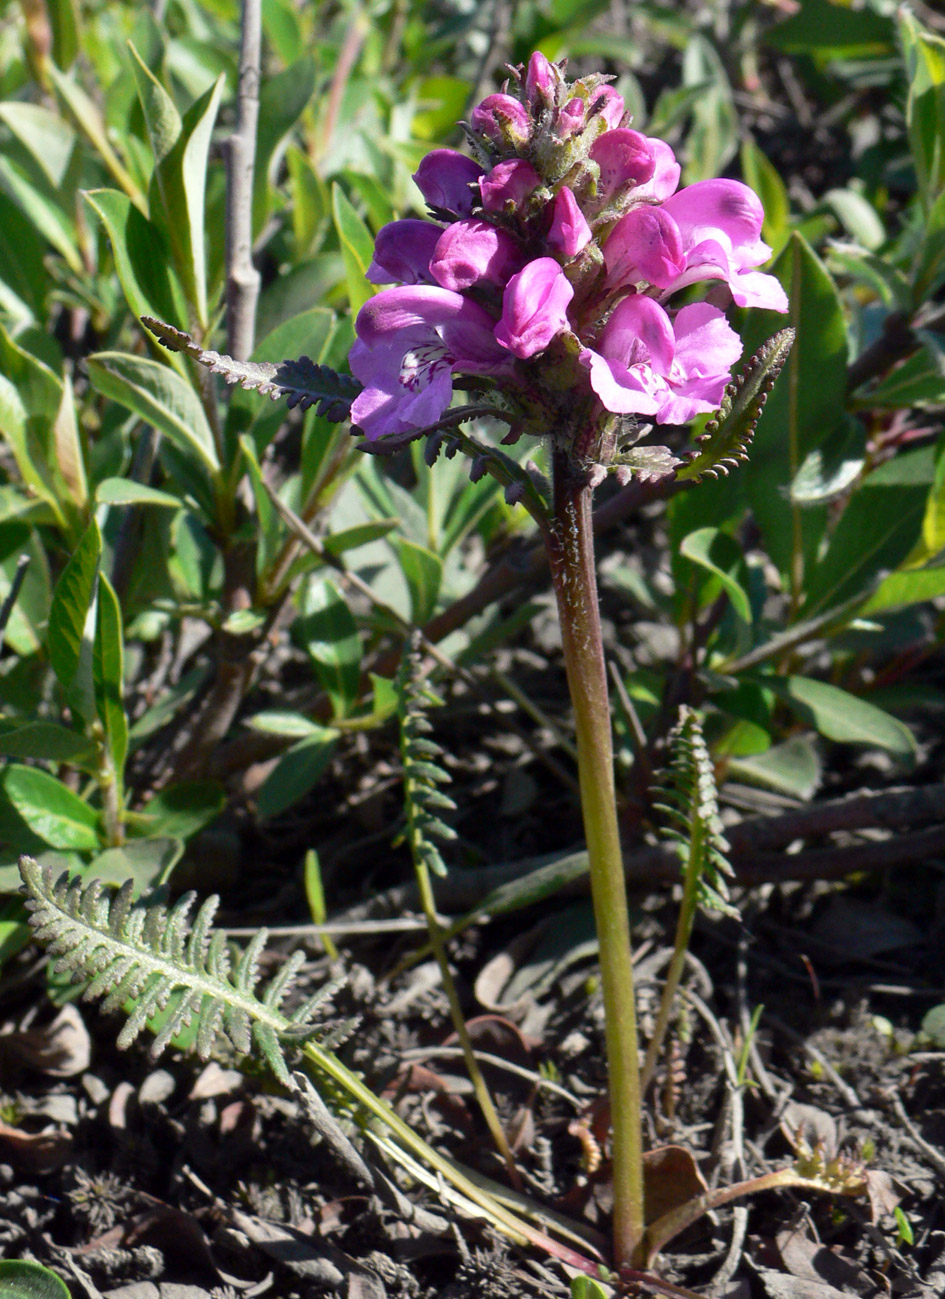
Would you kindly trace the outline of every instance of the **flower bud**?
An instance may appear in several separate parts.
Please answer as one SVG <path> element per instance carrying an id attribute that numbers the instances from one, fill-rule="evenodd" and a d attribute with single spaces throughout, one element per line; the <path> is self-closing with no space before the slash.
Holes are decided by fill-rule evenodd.
<path id="1" fill-rule="evenodd" d="M 551 248 L 567 257 L 573 257 L 582 251 L 592 238 L 592 232 L 569 187 L 563 186 L 556 195 L 552 208 L 552 222 L 547 238 L 547 242 Z"/>
<path id="2" fill-rule="evenodd" d="M 526 109 L 520 101 L 507 94 L 498 93 L 488 96 L 472 110 L 470 123 L 473 130 L 502 148 L 517 149 L 529 140 L 531 132 L 531 123 Z"/>
<path id="3" fill-rule="evenodd" d="M 441 234 L 430 267 L 433 278 L 444 288 L 459 292 L 483 281 L 503 286 L 512 274 L 523 265 L 524 258 L 519 245 L 508 232 L 482 220 L 470 219 L 451 224 Z"/>
<path id="4" fill-rule="evenodd" d="M 600 171 L 598 186 L 598 199 L 602 206 L 623 188 L 643 184 L 652 177 L 655 167 L 654 152 L 646 137 L 632 129 L 620 128 L 603 133 L 594 143 L 589 154 L 590 159 L 598 164 Z"/>
<path id="5" fill-rule="evenodd" d="M 539 175 L 528 161 L 518 158 L 497 164 L 488 175 L 480 176 L 479 183 L 483 209 L 490 212 L 505 212 L 510 207 L 517 208 L 541 183 Z"/>
<path id="6" fill-rule="evenodd" d="M 534 110 L 555 105 L 557 89 L 562 79 L 559 70 L 542 54 L 536 51 L 530 56 L 525 79 L 525 87 L 527 103 Z"/>

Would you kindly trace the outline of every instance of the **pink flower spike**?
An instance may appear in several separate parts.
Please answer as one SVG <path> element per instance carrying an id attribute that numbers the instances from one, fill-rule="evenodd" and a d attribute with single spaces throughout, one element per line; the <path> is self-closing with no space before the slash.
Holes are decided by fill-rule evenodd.
<path id="1" fill-rule="evenodd" d="M 547 238 L 547 242 L 551 248 L 569 258 L 577 255 L 592 239 L 592 231 L 569 187 L 563 186 L 556 195 L 552 208 L 552 222 Z"/>
<path id="2" fill-rule="evenodd" d="M 632 285 L 642 281 L 663 288 L 674 282 L 684 270 L 686 263 L 681 236 L 673 219 L 660 207 L 643 206 L 631 210 L 618 221 L 608 237 L 604 250 L 609 286 Z"/>
<path id="3" fill-rule="evenodd" d="M 752 246 L 759 242 L 764 216 L 761 202 L 752 190 L 741 182 L 725 179 L 713 179 L 698 182 L 685 188 L 666 200 L 667 209 L 673 217 L 687 241 L 693 244 L 704 238 L 712 237 L 720 229 L 733 245 Z"/>
<path id="4" fill-rule="evenodd" d="M 604 132 L 595 142 L 590 151 L 589 157 L 600 167 L 600 179 L 598 185 L 598 198 L 602 205 L 616 193 L 627 186 L 645 184 L 653 175 L 656 161 L 652 147 L 646 137 L 635 131 L 623 128 Z"/>
<path id="5" fill-rule="evenodd" d="M 435 282 L 430 270 L 430 263 L 443 229 L 431 222 L 415 219 L 405 219 L 389 223 L 380 229 L 376 238 L 373 261 L 365 273 L 368 282 L 379 284 L 431 284 Z"/>
<path id="6" fill-rule="evenodd" d="M 531 56 L 528 63 L 525 80 L 526 99 L 532 110 L 542 106 L 552 107 L 556 100 L 557 87 L 561 79 L 561 74 L 542 53 L 536 51 Z"/>
<path id="7" fill-rule="evenodd" d="M 531 124 L 527 111 L 520 101 L 507 94 L 497 93 L 488 96 L 472 110 L 470 125 L 474 131 L 501 146 L 508 147 L 524 144 L 530 138 Z"/>
<path id="8" fill-rule="evenodd" d="M 479 187 L 484 209 L 491 212 L 504 212 L 509 204 L 517 208 L 541 183 L 539 175 L 531 164 L 523 159 L 513 159 L 496 165 L 488 175 L 483 175 L 479 180 Z"/>
<path id="9" fill-rule="evenodd" d="M 527 359 L 544 350 L 554 338 L 568 327 L 566 310 L 574 291 L 555 259 L 545 257 L 534 260 L 510 280 L 504 293 L 502 319 L 495 328 L 495 337 L 499 344 L 521 359 Z"/>
<path id="10" fill-rule="evenodd" d="M 625 113 L 625 103 L 623 97 L 609 85 L 605 84 L 598 87 L 591 96 L 588 105 L 588 116 L 600 116 L 605 122 L 608 130 L 618 129 Z"/>
<path id="11" fill-rule="evenodd" d="M 428 205 L 432 208 L 452 213 L 458 216 L 467 216 L 471 213 L 474 202 L 474 191 L 469 187 L 477 182 L 482 173 L 482 167 L 472 159 L 452 149 L 436 149 L 425 156 L 413 178 Z"/>
<path id="12" fill-rule="evenodd" d="M 440 235 L 430 267 L 433 277 L 443 288 L 459 292 L 483 281 L 504 286 L 511 275 L 521 268 L 524 258 L 519 245 L 508 232 L 483 220 L 469 219 L 450 224 Z"/>

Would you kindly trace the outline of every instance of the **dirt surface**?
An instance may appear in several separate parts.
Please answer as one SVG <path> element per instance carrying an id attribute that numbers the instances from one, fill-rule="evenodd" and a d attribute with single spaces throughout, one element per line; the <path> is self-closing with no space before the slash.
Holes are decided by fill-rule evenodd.
<path id="1" fill-rule="evenodd" d="M 871 1198 L 853 1199 L 774 1190 L 714 1211 L 672 1243 L 656 1269 L 663 1278 L 717 1299 L 835 1299 L 839 1296 L 940 1296 L 945 1290 L 945 1227 L 940 1208 L 945 1169 L 945 1052 L 917 1033 L 924 1015 L 941 1000 L 945 970 L 939 866 L 926 861 L 846 881 L 771 882 L 733 893 L 741 919 L 700 920 L 669 1047 L 648 1097 L 645 1140 L 669 1179 L 701 1177 L 712 1188 L 788 1165 L 799 1139 L 869 1164 Z M 8 965 L 0 999 L 0 1248 L 6 1257 L 35 1258 L 58 1269 L 76 1296 L 134 1299 L 341 1294 L 351 1298 L 567 1295 L 567 1277 L 557 1264 L 509 1246 L 438 1199 L 373 1161 L 369 1186 L 319 1137 L 301 1101 L 224 1054 L 206 1064 L 170 1051 L 155 1065 L 142 1042 L 123 1055 L 113 1045 L 119 1024 L 82 1002 L 50 1006 L 45 956 L 31 947 Z M 206 891 L 223 883 L 224 925 L 297 925 L 307 914 L 297 864 L 302 843 L 320 842 L 331 901 L 357 918 L 331 962 L 311 932 L 272 937 L 272 971 L 298 942 L 310 956 L 299 980 L 302 994 L 344 973 L 326 1019 L 358 1015 L 360 1023 L 340 1053 L 437 1146 L 499 1181 L 505 1178 L 465 1080 L 435 967 L 424 962 L 394 971 L 420 944 L 423 932 L 358 933 L 363 918 L 404 920 L 405 859 L 388 847 L 397 807 L 396 765 L 390 751 L 350 753 L 317 799 L 252 837 L 235 822 L 197 849 L 180 877 Z M 588 899 L 578 891 L 465 932 L 451 948 L 460 994 L 519 1165 L 524 1191 L 606 1238 L 610 1195 L 601 1015 Z M 577 821 L 573 797 L 529 750 L 461 692 L 449 698 L 437 727 L 449 738 L 459 808 L 460 855 L 501 860 L 575 842 Z M 670 889 L 635 890 L 633 908 L 643 1034 L 650 1033 L 676 917 Z M 782 861 L 809 847 L 867 848 L 888 835 L 869 830 L 797 840 Z M 227 844 L 241 846 L 240 873 L 225 870 Z M 839 766 L 828 777 L 839 792 L 856 781 Z M 731 806 L 724 813 L 734 826 L 748 812 Z"/>

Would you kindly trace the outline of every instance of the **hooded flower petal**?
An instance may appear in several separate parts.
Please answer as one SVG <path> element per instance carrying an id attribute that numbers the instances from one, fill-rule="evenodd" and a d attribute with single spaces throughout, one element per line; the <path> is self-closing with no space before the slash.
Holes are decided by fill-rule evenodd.
<path id="1" fill-rule="evenodd" d="M 542 182 L 534 167 L 525 159 L 513 159 L 496 165 L 488 175 L 484 175 L 478 179 L 483 208 L 490 212 L 504 212 L 509 204 L 517 208 Z"/>
<path id="2" fill-rule="evenodd" d="M 417 219 L 404 219 L 389 223 L 381 228 L 376 237 L 373 260 L 365 274 L 368 281 L 381 284 L 401 283 L 406 284 L 435 283 L 430 264 L 443 228 L 431 222 Z"/>
<path id="3" fill-rule="evenodd" d="M 552 207 L 552 223 L 547 236 L 547 242 L 551 248 L 569 258 L 577 255 L 591 240 L 592 232 L 570 188 L 564 185 L 555 197 Z"/>
<path id="4" fill-rule="evenodd" d="M 435 149 L 425 156 L 413 178 L 428 205 L 432 208 L 462 216 L 470 215 L 474 204 L 475 191 L 470 187 L 477 182 L 483 170 L 474 160 L 452 149 Z"/>
<path id="5" fill-rule="evenodd" d="M 531 262 L 509 281 L 504 294 L 502 319 L 495 329 L 495 339 L 505 348 L 521 359 L 526 359 L 544 350 L 552 339 L 568 327 L 566 310 L 574 291 L 557 262 L 551 258 L 540 258 Z"/>
<path id="6" fill-rule="evenodd" d="M 496 343 L 493 333 L 494 321 L 482 307 L 454 292 L 439 287 L 413 286 L 382 291 L 363 306 L 355 322 L 358 339 L 348 356 L 355 376 L 366 386 L 352 404 L 352 419 L 370 439 L 405 432 L 434 422 L 450 404 L 453 373 L 457 371 L 478 374 L 501 374 L 510 368 L 510 356 Z"/>
<path id="7" fill-rule="evenodd" d="M 598 184 L 598 200 L 603 207 L 617 192 L 626 187 L 644 184 L 653 176 L 656 162 L 651 144 L 643 135 L 630 129 L 621 128 L 604 132 L 595 142 L 590 151 L 589 157 L 600 167 L 600 178 Z"/>
<path id="8" fill-rule="evenodd" d="M 430 268 L 434 279 L 444 288 L 456 291 L 462 291 L 482 281 L 504 286 L 512 274 L 522 266 L 524 258 L 518 243 L 508 232 L 483 220 L 470 219 L 452 223 L 441 233 Z"/>
<path id="9" fill-rule="evenodd" d="M 583 100 L 576 97 L 567 101 L 562 107 L 558 115 L 555 127 L 555 134 L 561 139 L 568 139 L 583 128 L 585 120 L 586 108 Z"/>
<path id="10" fill-rule="evenodd" d="M 643 281 L 662 288 L 674 282 L 686 266 L 681 235 L 672 217 L 659 207 L 644 206 L 632 209 L 617 222 L 610 234 L 603 251 L 610 286 L 631 285 Z"/>
<path id="11" fill-rule="evenodd" d="M 670 146 L 656 137 L 647 137 L 647 142 L 652 152 L 654 160 L 654 170 L 652 176 L 645 182 L 637 187 L 634 192 L 634 200 L 662 203 L 676 191 L 681 173 L 681 169 Z"/>
<path id="12" fill-rule="evenodd" d="M 686 265 L 677 280 L 665 287 L 667 294 L 702 279 L 719 278 L 727 281 L 735 302 L 741 306 L 757 306 L 780 311 L 787 311 L 787 297 L 775 277 L 756 272 L 752 268 L 767 260 L 772 250 L 759 238 L 764 217 L 760 200 L 748 186 L 733 180 L 718 179 L 699 182 L 683 189 L 666 200 L 663 208 L 677 224 L 686 250 Z"/>

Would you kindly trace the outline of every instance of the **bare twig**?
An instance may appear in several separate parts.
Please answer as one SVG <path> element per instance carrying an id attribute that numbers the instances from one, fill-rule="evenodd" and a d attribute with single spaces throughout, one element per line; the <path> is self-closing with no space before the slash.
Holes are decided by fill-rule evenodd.
<path id="1" fill-rule="evenodd" d="M 227 141 L 226 259 L 227 267 L 227 352 L 238 360 L 247 360 L 253 351 L 256 308 L 261 278 L 252 261 L 252 231 L 254 178 L 259 98 L 261 39 L 261 0 L 242 0 L 240 54 L 236 128 Z"/>

